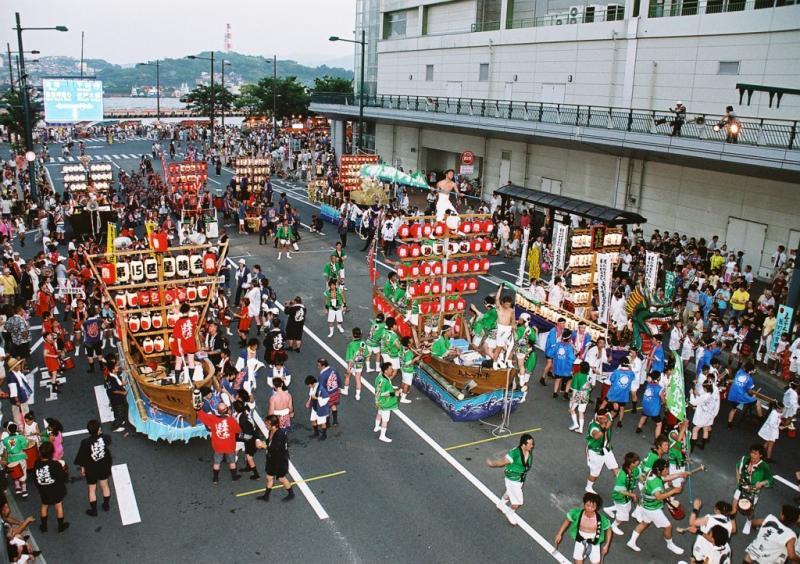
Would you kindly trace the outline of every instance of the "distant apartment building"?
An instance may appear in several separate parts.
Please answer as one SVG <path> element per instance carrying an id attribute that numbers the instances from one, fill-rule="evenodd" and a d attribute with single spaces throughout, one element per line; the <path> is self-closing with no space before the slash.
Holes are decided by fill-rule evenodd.
<path id="1" fill-rule="evenodd" d="M 561 194 L 637 212 L 648 218 L 645 232 L 656 228 L 701 236 L 716 234 L 747 254 L 745 260 L 764 276 L 770 271 L 769 258 L 779 243 L 795 249 L 800 241 L 800 80 L 800 7 L 787 0 L 630 0 L 592 3 L 566 0 L 357 0 L 356 25 L 367 30 L 365 77 L 366 130 L 369 147 L 385 160 L 408 169 L 458 170 L 460 154 L 470 150 L 476 157 L 471 176 L 480 180 L 486 196 L 509 181 L 530 189 Z M 317 96 L 310 108 L 335 120 L 332 131 L 343 148 L 341 121 L 358 122 L 358 97 Z M 671 108 L 680 100 L 688 113 L 679 135 L 673 135 Z M 735 107 L 737 134 L 733 139 L 721 121 L 728 105 Z M 356 52 L 356 85 L 360 74 L 360 55 Z"/>

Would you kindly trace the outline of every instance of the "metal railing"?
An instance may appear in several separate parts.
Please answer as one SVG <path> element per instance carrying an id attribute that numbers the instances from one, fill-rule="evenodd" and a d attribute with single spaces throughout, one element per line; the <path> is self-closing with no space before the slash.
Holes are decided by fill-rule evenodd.
<path id="1" fill-rule="evenodd" d="M 478 22 L 471 24 L 471 32 L 475 32 L 496 31 L 500 29 L 500 21 L 492 21 L 490 22 Z"/>
<path id="2" fill-rule="evenodd" d="M 671 0 L 651 0 L 648 9 L 648 18 L 654 18 L 684 16 L 689 16 L 701 14 L 711 14 L 766 9 L 795 4 L 794 0 Z"/>
<path id="3" fill-rule="evenodd" d="M 674 115 L 669 112 L 654 110 L 578 105 L 480 99 L 390 95 L 378 95 L 365 96 L 364 105 L 368 107 L 405 111 L 426 112 L 535 122 L 669 136 L 674 132 L 671 123 Z M 706 114 L 687 114 L 685 122 L 680 129 L 679 137 L 720 142 L 731 141 L 745 145 L 800 150 L 800 141 L 798 137 L 798 121 L 765 119 L 748 117 L 737 117 L 738 134 L 729 137 L 727 127 L 714 127 L 722 121 L 722 115 Z M 351 106 L 357 111 L 359 100 L 351 94 L 327 93 L 312 94 L 311 104 L 321 104 Z"/>

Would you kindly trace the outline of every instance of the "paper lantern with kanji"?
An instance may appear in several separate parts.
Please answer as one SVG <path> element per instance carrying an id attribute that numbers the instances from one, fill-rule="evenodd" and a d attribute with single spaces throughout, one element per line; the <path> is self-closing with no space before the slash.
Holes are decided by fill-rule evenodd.
<path id="1" fill-rule="evenodd" d="M 459 297 L 455 303 L 457 312 L 458 311 L 463 311 L 466 307 L 466 300 L 465 300 L 461 297 Z"/>
<path id="2" fill-rule="evenodd" d="M 150 290 L 143 290 L 138 293 L 138 304 L 142 307 L 146 307 L 150 306 Z"/>
<path id="3" fill-rule="evenodd" d="M 138 316 L 133 315 L 135 316 L 131 316 L 128 320 L 128 327 L 131 332 L 138 332 L 140 328 L 140 325 Z"/>
<path id="4" fill-rule="evenodd" d="M 173 289 L 168 289 L 164 291 L 164 300 L 165 304 L 169 305 L 171 304 L 175 301 L 176 297 L 176 291 Z"/>
<path id="5" fill-rule="evenodd" d="M 420 311 L 422 314 L 426 314 L 430 313 L 431 309 L 431 302 L 427 301 L 425 301 L 420 303 Z"/>
<path id="6" fill-rule="evenodd" d="M 454 311 L 456 307 L 456 300 L 449 299 L 445 301 L 445 311 L 450 312 Z"/>
<path id="7" fill-rule="evenodd" d="M 470 261 L 466 260 L 462 260 L 464 261 L 459 261 L 458 266 L 458 272 L 462 273 L 466 273 L 470 271 L 471 270 Z"/>
<path id="8" fill-rule="evenodd" d="M 175 290 L 177 291 L 176 292 L 175 297 L 178 302 L 182 303 L 186 301 L 187 297 L 187 292 L 185 288 L 184 287 L 180 287 Z"/>
<path id="9" fill-rule="evenodd" d="M 477 259 L 474 259 L 470 260 L 470 270 L 473 272 L 477 272 L 481 271 L 481 263 L 480 259 L 475 258 Z"/>
<path id="10" fill-rule="evenodd" d="M 216 274 L 217 270 L 217 257 L 214 253 L 210 252 L 206 252 L 203 257 L 203 268 L 206 274 L 212 275 Z"/>
<path id="11" fill-rule="evenodd" d="M 455 282 L 452 280 L 447 280 L 445 284 L 445 292 L 448 293 L 453 293 L 455 290 Z"/>
<path id="12" fill-rule="evenodd" d="M 471 223 L 471 231 L 474 233 L 480 233 L 482 230 L 482 222 L 478 220 L 473 220 Z"/>
<path id="13" fill-rule="evenodd" d="M 480 268 L 481 271 L 487 271 L 490 269 L 491 263 L 490 265 L 490 260 L 487 258 L 483 258 L 480 262 L 481 265 Z"/>
<path id="14" fill-rule="evenodd" d="M 430 223 L 423 223 L 422 226 L 422 236 L 425 237 L 430 237 L 431 233 L 432 233 L 433 229 Z"/>
<path id="15" fill-rule="evenodd" d="M 126 295 L 128 306 L 129 307 L 136 307 L 139 305 L 138 300 L 138 292 L 129 291 L 125 293 L 127 294 Z"/>
<path id="16" fill-rule="evenodd" d="M 421 237 L 422 232 L 422 228 L 420 224 L 416 223 L 412 225 L 410 229 L 410 233 L 412 238 L 417 239 Z"/>
<path id="17" fill-rule="evenodd" d="M 150 303 L 152 306 L 156 306 L 160 305 L 161 300 L 159 292 L 160 291 L 156 288 L 151 288 L 150 293 Z"/>
<path id="18" fill-rule="evenodd" d="M 461 278 L 456 281 L 456 291 L 459 292 L 464 292 L 466 289 L 466 279 Z"/>
<path id="19" fill-rule="evenodd" d="M 445 232 L 446 226 L 447 225 L 443 222 L 437 222 L 434 227 L 433 230 L 433 234 L 438 237 L 439 236 L 443 236 Z"/>
<path id="20" fill-rule="evenodd" d="M 471 245 L 470 241 L 466 240 L 460 242 L 459 247 L 459 253 L 462 254 L 469 254 L 471 249 Z"/>
<path id="21" fill-rule="evenodd" d="M 149 354 L 153 353 L 154 349 L 154 343 L 152 338 L 148 337 L 143 340 L 142 345 L 143 350 L 145 354 Z"/>
<path id="22" fill-rule="evenodd" d="M 437 261 L 430 263 L 433 276 L 434 275 L 441 275 L 443 271 L 443 267 L 441 262 Z"/>
<path id="23" fill-rule="evenodd" d="M 448 261 L 447 266 L 448 274 L 453 274 L 457 273 L 459 268 L 459 264 L 458 261 L 453 260 L 449 260 L 451 261 Z"/>
<path id="24" fill-rule="evenodd" d="M 469 221 L 463 221 L 459 226 L 459 231 L 460 231 L 465 234 L 468 234 L 472 232 L 472 223 Z"/>
<path id="25" fill-rule="evenodd" d="M 107 285 L 113 285 L 116 280 L 116 268 L 114 264 L 108 263 L 104 263 L 100 265 L 100 276 L 103 283 Z"/>
<path id="26" fill-rule="evenodd" d="M 494 229 L 494 223 L 490 220 L 484 220 L 481 227 L 481 231 L 487 234 L 490 234 Z"/>
<path id="27" fill-rule="evenodd" d="M 160 336 L 156 336 L 153 341 L 154 341 L 154 348 L 155 352 L 163 352 L 165 347 L 164 339 Z"/>
<path id="28" fill-rule="evenodd" d="M 440 255 L 444 254 L 444 243 L 438 241 L 433 243 L 433 255 Z"/>
<path id="29" fill-rule="evenodd" d="M 436 300 L 431 302 L 431 311 L 432 313 L 436 313 L 440 311 L 440 300 Z"/>
<path id="30" fill-rule="evenodd" d="M 442 287 L 441 283 L 438 281 L 433 281 L 430 286 L 431 292 L 432 294 L 437 295 L 441 293 L 441 289 Z"/>
<path id="31" fill-rule="evenodd" d="M 410 246 L 410 256 L 414 258 L 419 257 L 421 254 L 421 249 L 420 245 L 415 243 Z"/>
<path id="32" fill-rule="evenodd" d="M 483 247 L 482 239 L 475 239 L 471 241 L 470 246 L 470 251 L 473 253 L 478 253 L 482 251 Z"/>
<path id="33" fill-rule="evenodd" d="M 447 253 L 448 255 L 452 254 L 456 254 L 459 253 L 460 247 L 459 243 L 456 241 L 449 241 L 447 244 Z"/>
<path id="34" fill-rule="evenodd" d="M 405 265 L 401 265 L 399 266 L 398 266 L 396 271 L 398 275 L 401 279 L 406 277 L 408 274 L 408 269 Z"/>
<path id="35" fill-rule="evenodd" d="M 413 277 L 418 277 L 420 274 L 420 269 L 418 264 L 415 264 L 410 267 L 410 275 Z"/>
<path id="36" fill-rule="evenodd" d="M 433 252 L 433 248 L 431 244 L 425 243 L 420 246 L 420 251 L 422 256 L 430 256 Z"/>
<path id="37" fill-rule="evenodd" d="M 483 240 L 483 249 L 481 249 L 485 252 L 489 252 L 493 249 L 493 244 L 491 240 L 487 238 Z"/>
<path id="38" fill-rule="evenodd" d="M 418 285 L 416 284 L 409 284 L 407 290 L 409 295 L 413 297 L 418 295 Z"/>
<path id="39" fill-rule="evenodd" d="M 431 274 L 431 267 L 429 263 L 426 262 L 421 264 L 421 275 L 424 276 L 430 276 Z"/>
<path id="40" fill-rule="evenodd" d="M 405 224 L 400 226 L 398 230 L 398 237 L 405 239 L 409 237 L 410 230 L 407 224 Z"/>
<path id="41" fill-rule="evenodd" d="M 467 281 L 467 290 L 469 291 L 473 291 L 477 290 L 478 286 L 478 283 L 477 279 L 473 278 L 469 278 Z"/>
<path id="42" fill-rule="evenodd" d="M 420 295 L 425 295 L 430 294 L 431 290 L 431 284 L 428 282 L 424 282 L 420 284 L 421 292 L 420 290 Z"/>
<path id="43" fill-rule="evenodd" d="M 398 256 L 401 258 L 406 258 L 409 256 L 410 252 L 410 246 L 406 245 L 400 245 L 397 249 Z"/>

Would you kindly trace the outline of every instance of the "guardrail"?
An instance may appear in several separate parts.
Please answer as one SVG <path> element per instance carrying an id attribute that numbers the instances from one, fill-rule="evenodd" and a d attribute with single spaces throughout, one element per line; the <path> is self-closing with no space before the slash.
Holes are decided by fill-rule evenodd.
<path id="1" fill-rule="evenodd" d="M 154 109 L 115 109 L 113 110 L 105 110 L 103 114 L 105 119 L 152 118 L 160 117 L 165 118 L 189 117 L 194 118 L 209 117 L 193 110 L 185 109 L 163 109 L 159 112 Z M 225 117 L 242 117 L 248 114 L 241 110 L 225 110 Z M 221 114 L 217 112 L 215 117 L 219 118 Z"/>
<path id="2" fill-rule="evenodd" d="M 669 112 L 655 110 L 513 101 L 458 98 L 388 95 L 365 96 L 364 103 L 366 107 L 484 117 L 596 128 L 669 136 L 672 132 L 671 121 L 674 115 Z M 737 117 L 738 133 L 730 138 L 725 127 L 715 127 L 722 119 L 722 115 L 708 114 L 687 114 L 685 122 L 681 128 L 679 137 L 722 142 L 729 141 L 745 145 L 800 150 L 800 141 L 798 137 L 798 121 Z M 351 94 L 320 93 L 311 95 L 311 103 L 349 106 L 358 107 L 359 99 Z M 656 120 L 665 120 L 665 123 L 656 124 Z"/>

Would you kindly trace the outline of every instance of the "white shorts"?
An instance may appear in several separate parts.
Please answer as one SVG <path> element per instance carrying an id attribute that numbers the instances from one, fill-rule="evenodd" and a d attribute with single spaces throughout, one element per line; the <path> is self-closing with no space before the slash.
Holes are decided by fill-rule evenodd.
<path id="1" fill-rule="evenodd" d="M 336 322 L 341 324 L 343 321 L 343 315 L 341 309 L 333 310 L 335 309 L 328 309 L 327 319 L 328 323 L 332 323 Z"/>
<path id="2" fill-rule="evenodd" d="M 279 245 L 282 245 L 287 246 L 290 244 L 290 240 L 284 239 L 280 239 L 279 241 Z"/>
<path id="3" fill-rule="evenodd" d="M 651 523 L 657 528 L 666 528 L 671 526 L 671 523 L 664 513 L 663 509 L 652 510 L 646 509 L 639 505 L 633 513 L 633 516 L 641 523 Z"/>
<path id="4" fill-rule="evenodd" d="M 409 385 L 413 383 L 414 372 L 405 372 L 401 371 L 402 380 L 402 384 Z"/>
<path id="5" fill-rule="evenodd" d="M 511 505 L 519 506 L 523 505 L 524 501 L 522 486 L 522 482 L 514 481 L 505 478 L 505 486 L 506 490 L 505 493 L 508 497 Z"/>
<path id="6" fill-rule="evenodd" d="M 509 325 L 503 325 L 497 324 L 497 333 L 495 341 L 497 347 L 506 347 L 511 340 L 513 327 Z"/>
<path id="7" fill-rule="evenodd" d="M 587 461 L 589 468 L 591 477 L 598 477 L 604 465 L 610 470 L 618 469 L 618 465 L 612 451 L 606 451 L 604 455 L 591 450 L 587 450 Z"/>
<path id="8" fill-rule="evenodd" d="M 370 354 L 379 353 L 380 349 L 380 346 L 375 346 L 367 345 L 367 350 L 369 355 Z"/>
<path id="9" fill-rule="evenodd" d="M 379 418 L 380 418 L 383 423 L 388 423 L 391 415 L 391 410 L 385 410 L 379 409 L 377 413 Z"/>
<path id="10" fill-rule="evenodd" d="M 615 519 L 621 522 L 625 522 L 629 520 L 631 509 L 631 502 L 629 501 L 623 504 L 614 502 L 615 514 Z"/>
<path id="11" fill-rule="evenodd" d="M 588 557 L 589 562 L 596 564 L 601 561 L 601 555 L 600 544 L 592 544 Z M 576 541 L 573 552 L 573 560 L 586 560 L 584 557 L 584 543 Z"/>
<path id="12" fill-rule="evenodd" d="M 326 416 L 322 416 L 318 415 L 312 408 L 310 416 L 310 422 L 318 424 L 323 425 L 326 423 L 327 419 L 327 414 Z"/>
<path id="13" fill-rule="evenodd" d="M 381 356 L 383 362 L 389 362 L 391 365 L 395 370 L 399 370 L 400 368 L 400 358 L 398 357 L 391 357 L 386 354 L 382 354 Z"/>
<path id="14" fill-rule="evenodd" d="M 436 203 L 436 221 L 443 221 L 446 215 L 447 211 L 451 211 L 457 214 L 457 211 L 452 204 L 450 198 L 449 193 L 439 193 Z"/>

